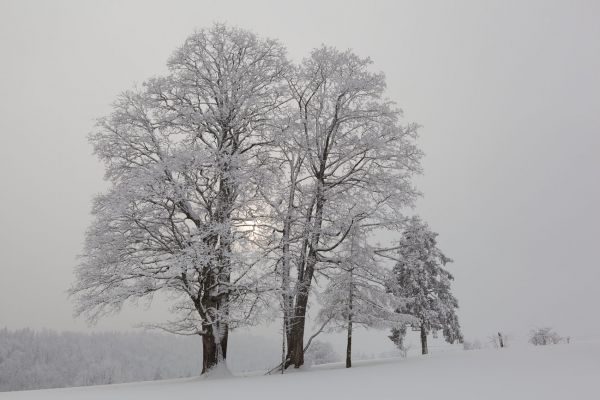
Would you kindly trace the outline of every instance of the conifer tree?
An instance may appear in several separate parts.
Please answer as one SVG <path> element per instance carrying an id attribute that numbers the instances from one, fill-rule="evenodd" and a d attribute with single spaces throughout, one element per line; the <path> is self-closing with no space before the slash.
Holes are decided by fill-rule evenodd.
<path id="1" fill-rule="evenodd" d="M 451 292 L 451 281 L 455 278 L 443 267 L 452 260 L 443 254 L 437 246 L 437 233 L 431 231 L 427 224 L 417 217 L 413 217 L 408 222 L 399 244 L 397 262 L 393 269 L 393 281 L 388 287 L 398 296 L 410 299 L 405 305 L 397 309 L 397 312 L 414 316 L 419 320 L 418 325 L 414 325 L 420 332 L 422 354 L 428 354 L 427 341 L 427 334 L 441 331 L 448 343 L 462 342 L 462 336 L 456 312 L 458 302 Z M 397 344 L 402 344 L 406 330 L 393 330 L 390 339 Z"/>

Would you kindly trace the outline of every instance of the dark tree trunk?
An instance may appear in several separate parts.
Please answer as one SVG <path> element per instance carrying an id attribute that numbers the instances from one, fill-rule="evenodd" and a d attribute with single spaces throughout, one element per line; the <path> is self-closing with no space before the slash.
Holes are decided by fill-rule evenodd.
<path id="1" fill-rule="evenodd" d="M 348 340 L 346 344 L 346 368 L 348 368 L 352 367 L 352 317 L 348 318 Z"/>
<path id="2" fill-rule="evenodd" d="M 298 293 L 297 302 L 292 319 L 292 324 L 290 337 L 290 341 L 288 345 L 288 353 L 286 367 L 293 365 L 295 369 L 301 367 L 304 363 L 304 340 L 305 320 L 306 308 L 308 299 L 308 295 L 304 293 Z"/>
<path id="3" fill-rule="evenodd" d="M 203 361 L 202 374 L 206 373 L 209 370 L 218 364 L 218 356 L 214 338 L 213 334 L 206 334 L 202 336 L 203 346 Z"/>
<path id="4" fill-rule="evenodd" d="M 215 336 L 212 332 L 212 328 L 205 328 L 206 334 L 202 335 L 203 349 L 203 361 L 202 374 L 206 373 L 212 368 L 216 366 L 219 362 L 223 362 L 226 358 L 227 353 L 228 333 L 227 326 L 222 327 L 223 332 L 220 345 L 216 343 Z"/>
<path id="5" fill-rule="evenodd" d="M 347 339 L 346 360 L 346 368 L 351 368 L 352 364 L 351 360 L 352 348 L 352 321 L 351 318 L 348 322 L 347 335 Z"/>
<path id="6" fill-rule="evenodd" d="M 282 359 L 280 365 L 282 375 L 283 374 L 285 370 L 286 350 L 286 343 L 289 342 L 288 329 L 288 325 L 284 316 L 283 322 L 282 333 L 282 345 L 281 349 L 282 349 L 281 355 Z"/>
<path id="7" fill-rule="evenodd" d="M 424 327 L 425 326 L 421 326 L 420 331 L 420 337 L 421 341 L 422 353 L 424 355 L 428 354 L 427 337 L 427 333 Z"/>
<path id="8" fill-rule="evenodd" d="M 300 279 L 300 285 L 297 293 L 295 306 L 293 310 L 291 321 L 292 325 L 286 367 L 293 365 L 295 369 L 301 367 L 304 363 L 304 342 L 305 320 L 310 288 L 312 281 L 316 264 L 316 254 L 315 245 L 313 245 L 307 257 L 306 268 Z M 315 242 L 318 243 L 318 238 L 319 234 L 316 234 L 317 238 Z"/>
<path id="9" fill-rule="evenodd" d="M 225 360 L 227 356 L 228 335 L 228 327 L 226 324 L 223 328 L 223 335 L 221 339 L 221 352 L 223 360 Z"/>
<path id="10" fill-rule="evenodd" d="M 348 294 L 348 310 L 347 333 L 347 338 L 346 361 L 346 368 L 351 368 L 352 364 L 351 360 L 352 348 L 352 339 L 353 317 L 353 288 L 354 290 L 353 281 L 353 268 L 350 268 L 349 272 L 350 276 L 350 282 Z M 353 245 L 351 248 L 351 256 L 353 256 Z M 354 242 L 354 237 L 352 239 Z"/>
<path id="11" fill-rule="evenodd" d="M 498 332 L 499 342 L 500 347 L 502 348 L 504 347 L 504 343 L 502 335 L 500 332 Z"/>
<path id="12" fill-rule="evenodd" d="M 317 261 L 317 250 L 320 240 L 321 230 L 325 200 L 323 196 L 323 183 L 321 182 L 317 189 L 313 228 L 316 233 L 309 239 L 305 238 L 304 249 L 307 258 L 302 257 L 299 265 L 303 266 L 306 265 L 305 268 L 299 268 L 298 275 L 298 286 L 295 306 L 292 311 L 290 341 L 288 347 L 288 355 L 285 367 L 292 365 L 296 368 L 300 368 L 304 363 L 304 342 L 305 320 L 309 294 L 312 281 Z M 312 219 L 309 216 L 308 221 Z"/>

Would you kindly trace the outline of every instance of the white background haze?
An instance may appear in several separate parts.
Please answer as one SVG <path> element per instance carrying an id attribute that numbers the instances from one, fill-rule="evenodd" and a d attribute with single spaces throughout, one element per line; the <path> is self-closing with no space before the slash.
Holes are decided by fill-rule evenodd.
<path id="1" fill-rule="evenodd" d="M 214 22 L 224 22 L 281 40 L 295 61 L 323 43 L 373 58 L 375 69 L 386 72 L 389 96 L 404 109 L 406 120 L 421 123 L 419 146 L 427 153 L 423 161 L 424 173 L 416 182 L 424 195 L 413 212 L 421 215 L 439 235 L 439 247 L 456 262 L 448 267 L 455 276 L 454 291 L 460 303 L 459 315 L 466 338 L 483 337 L 499 330 L 522 335 L 538 325 L 551 325 L 561 334 L 576 336 L 600 335 L 600 320 L 595 317 L 600 299 L 600 267 L 597 254 L 600 226 L 600 1 L 331 1 L 273 2 L 183 1 L 1 1 L 0 6 L 0 326 L 80 330 L 89 329 L 82 320 L 72 319 L 72 306 L 66 295 L 90 218 L 91 198 L 105 188 L 102 165 L 95 159 L 86 138 L 97 117 L 106 115 L 119 92 L 164 71 L 167 58 L 195 28 L 208 27 Z M 133 308 L 100 322 L 93 330 L 126 330 L 137 322 L 164 318 L 167 309 L 159 302 L 144 314 Z"/>

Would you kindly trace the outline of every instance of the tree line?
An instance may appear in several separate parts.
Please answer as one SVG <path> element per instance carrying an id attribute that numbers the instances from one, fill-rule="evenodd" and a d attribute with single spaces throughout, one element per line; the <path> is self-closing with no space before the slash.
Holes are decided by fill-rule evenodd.
<path id="1" fill-rule="evenodd" d="M 197 375 L 201 362 L 197 356 L 189 351 L 190 347 L 197 346 L 199 339 L 188 337 L 175 337 L 144 332 L 120 333 L 113 332 L 97 333 L 57 332 L 49 330 L 37 331 L 29 329 L 12 330 L 0 329 L 0 391 L 11 391 L 108 384 L 126 382 L 189 377 Z"/>
<path id="2" fill-rule="evenodd" d="M 404 215 L 419 195 L 411 179 L 421 171 L 416 123 L 402 123 L 402 110 L 385 95 L 385 74 L 371 71 L 371 59 L 322 45 L 297 64 L 291 61 L 279 41 L 260 38 L 248 31 L 218 24 L 190 35 L 168 60 L 168 74 L 149 79 L 140 86 L 124 92 L 114 102 L 111 114 L 99 120 L 89 139 L 97 156 L 104 162 L 110 189 L 93 200 L 94 220 L 86 234 L 84 251 L 70 292 L 76 303 L 76 314 L 86 316 L 90 322 L 119 310 L 125 302 L 147 299 L 160 292 L 172 299 L 172 319 L 154 327 L 178 334 L 199 335 L 202 339 L 203 374 L 221 364 L 227 357 L 229 331 L 239 327 L 259 324 L 268 319 L 275 304 L 282 316 L 282 369 L 301 366 L 314 335 L 305 340 L 309 300 L 317 295 L 322 307 L 317 315 L 321 329 L 346 329 L 348 341 L 347 366 L 351 366 L 351 339 L 354 326 L 393 328 L 392 338 L 400 347 L 407 325 L 419 328 L 425 346 L 427 335 L 441 330 L 448 341 L 462 340 L 456 315 L 457 302 L 450 292 L 451 275 L 442 267 L 450 260 L 437 249 L 436 236 L 421 219 Z M 382 246 L 372 242 L 375 232 L 398 233 L 398 245 Z M 327 283 L 322 291 L 314 290 L 317 279 Z"/>

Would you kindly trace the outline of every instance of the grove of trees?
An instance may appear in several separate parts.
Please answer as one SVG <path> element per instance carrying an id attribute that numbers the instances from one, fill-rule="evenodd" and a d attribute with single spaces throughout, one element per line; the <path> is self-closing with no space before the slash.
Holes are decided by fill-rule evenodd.
<path id="1" fill-rule="evenodd" d="M 460 340 L 455 300 L 448 289 L 452 276 L 440 267 L 449 260 L 435 248 L 435 236 L 404 215 L 418 195 L 411 178 L 420 171 L 421 152 L 416 145 L 417 124 L 402 122 L 402 111 L 386 97 L 384 73 L 373 72 L 370 59 L 322 45 L 298 63 L 288 60 L 285 49 L 278 41 L 259 38 L 251 32 L 218 24 L 192 34 L 168 61 L 169 74 L 147 80 L 139 87 L 123 92 L 116 100 L 111 114 L 100 119 L 90 141 L 97 156 L 104 162 L 110 189 L 96 198 L 93 207 L 94 220 L 87 233 L 83 257 L 70 292 L 76 303 L 76 313 L 87 317 L 90 322 L 121 309 L 126 302 L 150 298 L 160 292 L 172 300 L 172 319 L 155 327 L 178 334 L 202 336 L 202 373 L 220 365 L 227 357 L 229 330 L 260 323 L 271 315 L 275 303 L 281 312 L 284 338 L 282 368 L 303 366 L 308 343 L 305 339 L 309 305 L 319 288 L 322 305 L 318 318 L 321 324 L 348 331 L 347 367 L 350 363 L 353 325 L 405 329 L 407 324 L 419 324 L 424 333 L 442 330 L 449 341 Z M 398 233 L 399 246 L 383 247 L 372 242 L 374 232 Z M 423 277 L 412 276 L 417 267 L 427 272 Z M 389 266 L 391 259 L 398 263 L 391 272 Z M 327 283 L 315 288 L 315 280 Z"/>

